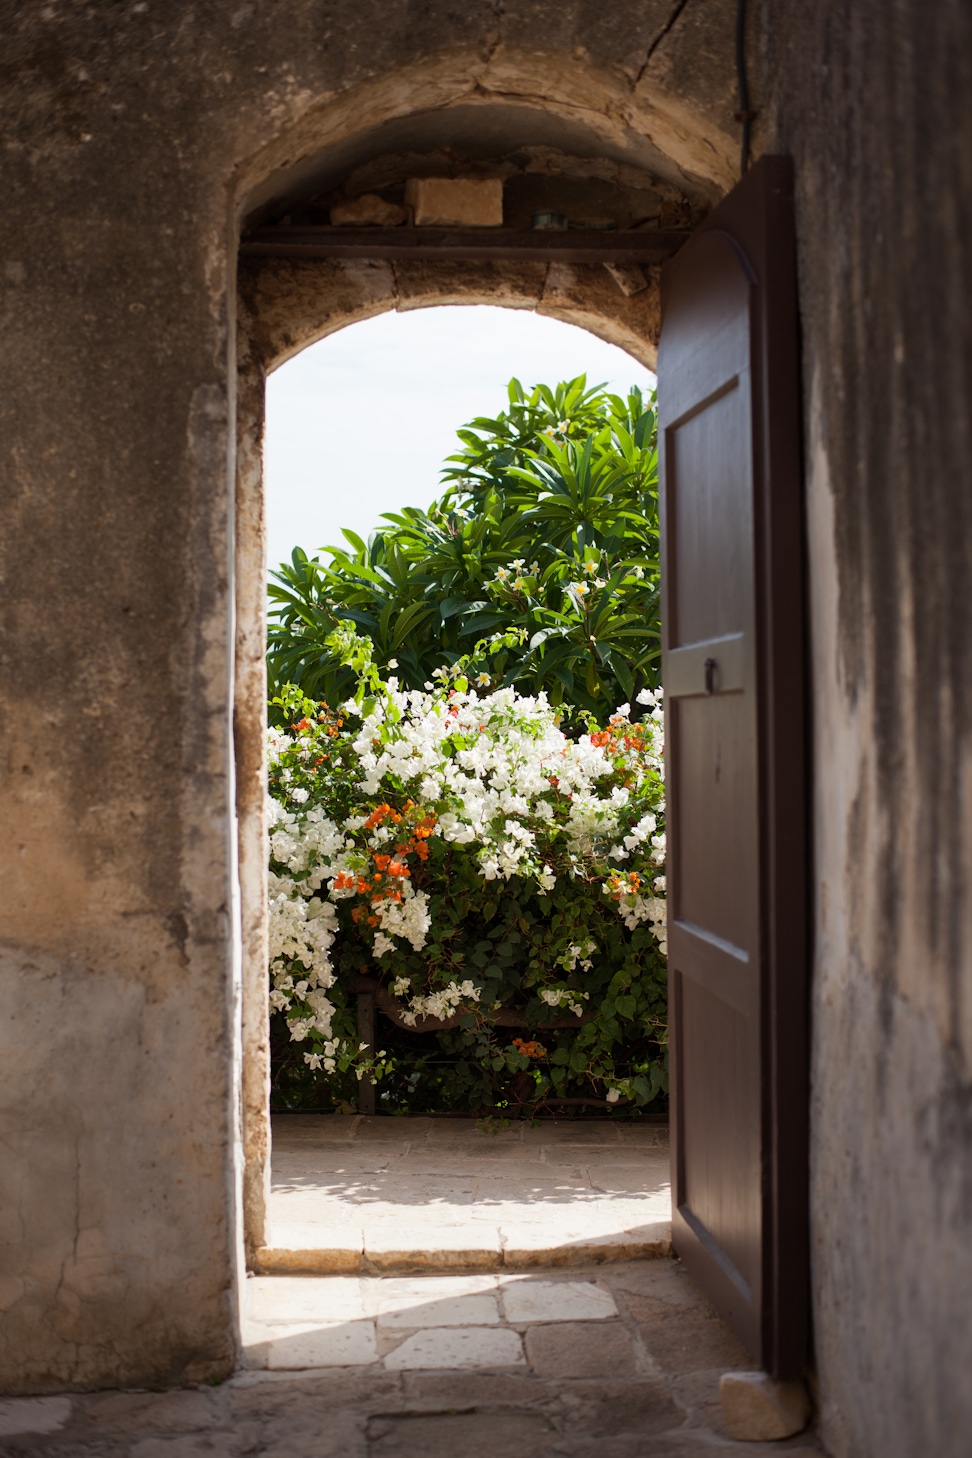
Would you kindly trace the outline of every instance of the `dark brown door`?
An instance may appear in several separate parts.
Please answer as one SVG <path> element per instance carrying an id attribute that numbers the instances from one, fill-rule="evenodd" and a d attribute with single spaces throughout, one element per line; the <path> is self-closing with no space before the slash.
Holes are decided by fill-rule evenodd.
<path id="1" fill-rule="evenodd" d="M 665 269 L 659 367 L 666 732 L 675 1249 L 762 1366 L 777 1377 L 801 1374 L 807 1353 L 807 982 L 805 679 L 799 381 L 791 168 L 789 159 L 770 157 L 755 166 Z"/>

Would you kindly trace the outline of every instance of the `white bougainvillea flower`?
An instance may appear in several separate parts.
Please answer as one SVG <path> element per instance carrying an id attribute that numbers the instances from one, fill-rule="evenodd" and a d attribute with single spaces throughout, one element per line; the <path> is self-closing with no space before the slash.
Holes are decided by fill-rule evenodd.
<path id="1" fill-rule="evenodd" d="M 642 689 L 636 701 L 652 710 L 639 725 L 629 724 L 630 705 L 621 705 L 606 727 L 569 739 L 544 694 L 522 696 L 509 687 L 477 695 L 457 665 L 437 669 L 424 690 L 402 690 L 395 679 L 333 712 L 309 713 L 288 732 L 270 730 L 269 897 L 270 1006 L 287 1018 L 292 1040 L 307 1045 L 303 1061 L 316 1072 L 360 1066 L 368 1051 L 336 1033 L 335 946 L 352 925 L 369 950 L 375 973 L 387 975 L 393 995 L 405 1001 L 402 1017 L 412 1026 L 421 1018 L 447 1019 L 459 1010 L 489 1021 L 476 977 L 452 976 L 444 986 L 423 982 L 414 960 L 441 934 L 432 917 L 438 885 L 430 891 L 413 885 L 435 844 L 447 846 L 478 876 L 485 902 L 505 883 L 524 881 L 559 908 L 600 885 L 629 933 L 646 926 L 660 952 L 666 952 L 665 849 L 660 771 L 663 757 L 661 695 Z M 556 965 L 572 984 L 538 985 L 534 994 L 549 1007 L 581 1017 L 591 1005 L 589 993 L 575 984 L 594 969 L 599 947 L 575 922 L 574 941 L 560 940 Z M 341 778 L 328 777 L 332 753 L 341 759 Z M 590 589 L 584 580 L 570 587 L 580 597 Z M 488 691 L 490 676 L 480 673 L 477 687 Z M 611 1103 L 621 1096 L 613 1085 L 605 1095 Z"/>

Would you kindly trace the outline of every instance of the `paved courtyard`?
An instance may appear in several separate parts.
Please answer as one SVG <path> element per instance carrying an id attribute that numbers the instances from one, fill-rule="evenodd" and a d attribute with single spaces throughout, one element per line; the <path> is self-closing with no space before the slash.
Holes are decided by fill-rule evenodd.
<path id="1" fill-rule="evenodd" d="M 521 1121 L 485 1132 L 474 1120 L 295 1115 L 275 1117 L 268 1244 L 258 1257 L 261 1272 L 328 1272 L 518 1268 L 665 1255 L 671 1246 L 668 1135 L 664 1127 L 617 1121 Z"/>
<path id="2" fill-rule="evenodd" d="M 735 1443 L 725 1434 L 717 1394 L 722 1371 L 752 1367 L 746 1354 L 704 1301 L 677 1261 L 654 1258 L 563 1270 L 412 1276 L 250 1277 L 245 1288 L 246 1369 L 218 1387 L 166 1393 L 102 1393 L 0 1403 L 1 1458 L 400 1458 L 711 1458 L 717 1454 L 821 1453 L 811 1433 L 780 1443 Z"/>

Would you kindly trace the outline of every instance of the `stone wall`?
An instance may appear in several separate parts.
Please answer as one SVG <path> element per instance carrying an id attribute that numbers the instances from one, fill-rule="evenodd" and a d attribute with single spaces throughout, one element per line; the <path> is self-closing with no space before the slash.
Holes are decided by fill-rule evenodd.
<path id="1" fill-rule="evenodd" d="M 972 1421 L 972 898 L 972 646 L 968 605 L 972 568 L 972 330 L 970 326 L 969 240 L 972 235 L 972 11 L 960 0 L 892 5 L 830 2 L 800 8 L 773 0 L 763 16 L 765 144 L 796 155 L 806 414 L 815 724 L 816 954 L 814 985 L 812 1201 L 816 1343 L 825 1439 L 839 1458 L 956 1458 L 968 1450 Z"/>

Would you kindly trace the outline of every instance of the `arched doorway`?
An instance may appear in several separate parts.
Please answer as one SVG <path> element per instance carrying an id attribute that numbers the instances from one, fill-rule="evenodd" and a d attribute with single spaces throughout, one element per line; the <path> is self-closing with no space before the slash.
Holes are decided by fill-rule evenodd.
<path id="1" fill-rule="evenodd" d="M 268 371 L 314 340 L 382 310 L 462 303 L 541 309 L 581 325 L 613 343 L 623 341 L 628 351 L 651 369 L 657 328 L 657 286 L 627 300 L 599 262 L 554 279 L 554 300 L 545 292 L 549 274 L 565 265 L 451 264 L 397 266 L 331 263 L 261 262 L 242 274 L 242 321 L 237 499 L 238 637 L 236 730 L 244 948 L 244 1121 L 246 1160 L 246 1225 L 249 1250 L 263 1246 L 267 1167 L 268 1050 L 266 1028 L 266 954 L 265 785 L 263 759 L 265 696 L 263 658 L 265 635 L 264 521 L 262 446 L 265 377 Z"/>
<path id="2" fill-rule="evenodd" d="M 407 219 L 397 200 L 396 188 L 401 184 L 405 200 L 416 197 L 410 175 L 423 170 L 411 152 L 404 159 L 384 157 L 377 171 L 359 168 L 350 181 L 335 184 L 340 173 L 323 166 L 312 185 L 304 177 L 296 195 L 264 202 L 252 221 L 255 231 L 245 236 L 240 275 L 241 362 L 238 511 L 250 520 L 250 540 L 263 544 L 259 524 L 262 512 L 259 444 L 262 421 L 262 385 L 265 372 L 306 343 L 349 322 L 389 308 L 414 308 L 428 302 L 498 302 L 521 308 L 538 308 L 582 323 L 594 332 L 624 343 L 633 355 L 653 364 L 660 325 L 659 293 L 660 255 L 671 252 L 700 224 L 706 206 L 689 198 L 662 202 L 653 218 L 635 216 L 651 187 L 634 188 L 639 197 L 632 201 L 629 173 L 609 191 L 615 215 L 607 220 L 584 218 L 588 229 L 599 231 L 604 222 L 617 231 L 605 253 L 603 245 L 590 249 L 596 263 L 583 261 L 582 243 L 570 241 L 560 252 L 552 241 L 538 254 L 524 239 L 504 238 L 499 230 L 490 242 L 486 229 L 461 232 L 462 219 L 452 220 L 455 232 L 439 235 L 440 253 L 434 252 L 432 234 L 420 238 L 421 226 L 415 226 L 413 235 L 380 233 L 376 222 L 374 237 L 341 234 L 338 216 L 344 190 L 353 192 L 369 176 L 382 179 L 383 193 L 364 194 L 369 208 L 399 207 L 401 224 Z M 763 909 L 754 922 L 753 968 L 769 968 L 756 974 L 762 990 L 747 1013 L 754 1040 L 748 1056 L 756 1056 L 759 1073 L 754 1084 L 743 1094 L 744 1080 L 735 1080 L 725 1092 L 729 1103 L 741 1099 L 737 1117 L 755 1128 L 745 1176 L 724 1162 L 721 1174 L 710 1153 L 703 1155 L 692 1181 L 697 1204 L 701 1181 L 708 1188 L 708 1209 L 714 1225 L 725 1224 L 724 1237 L 716 1237 L 696 1218 L 683 1224 L 682 1242 L 707 1278 L 709 1289 L 771 1371 L 790 1376 L 802 1369 L 806 1344 L 805 1289 L 805 1250 L 805 1074 L 781 1082 L 788 1092 L 782 1106 L 775 1092 L 773 1068 L 805 1069 L 805 1022 L 799 1010 L 803 972 L 795 972 L 797 986 L 790 1018 L 781 1018 L 774 1002 L 777 912 Z M 262 928 L 263 836 L 255 834 L 262 826 L 261 772 L 253 757 L 262 706 L 253 692 L 261 677 L 256 651 L 262 644 L 261 606 L 253 599 L 254 578 L 251 570 L 244 577 L 239 605 L 239 626 L 249 652 L 241 652 L 238 726 L 251 745 L 251 758 L 240 777 L 241 863 L 244 921 L 244 1128 L 246 1155 L 245 1212 L 249 1250 L 259 1248 L 266 1210 L 267 1139 L 265 969 Z M 782 877 L 769 869 L 766 857 L 773 858 L 772 833 L 764 842 L 759 831 L 753 845 L 756 902 L 763 906 L 766 897 L 794 907 L 805 902 L 802 856 L 794 858 Z M 743 329 L 757 367 L 746 389 L 770 389 L 770 396 L 750 408 L 753 427 L 765 428 L 767 411 L 772 425 L 775 409 L 771 396 L 775 387 L 765 368 L 773 353 L 767 342 L 774 334 L 775 323 L 761 314 L 762 301 Z M 759 764 L 751 779 L 751 792 L 761 804 L 772 805 L 781 760 L 773 758 L 765 725 L 775 712 L 764 703 L 755 732 Z M 764 167 L 759 180 L 739 192 L 744 201 L 721 210 L 715 230 L 732 229 L 733 209 L 752 210 L 772 230 L 772 206 L 760 212 L 760 201 L 775 190 Z M 721 328 L 718 303 L 710 317 L 705 304 L 697 317 L 686 311 L 686 349 L 704 352 L 710 337 L 717 356 Z M 682 1099 L 704 1074 L 706 1039 L 711 1033 L 698 1038 L 680 1043 L 679 1059 Z M 563 159 L 556 165 L 557 184 L 546 178 L 562 207 L 576 206 L 579 215 L 592 207 L 589 177 L 572 176 L 565 190 Z M 790 482 L 795 488 L 799 474 L 791 469 L 799 451 L 795 432 L 795 372 L 789 371 L 781 388 L 788 391 L 782 428 Z M 740 1219 L 748 1226 L 740 1250 L 755 1239 L 759 1253 L 750 1253 L 753 1272 L 759 1271 L 759 1280 L 742 1278 L 726 1252 L 736 1235 Z M 781 1128 L 789 1132 L 791 1150 L 798 1150 L 787 1166 L 794 1175 L 782 1195 L 774 1179 L 775 1161 L 787 1142 L 779 1136 Z M 755 445 L 747 439 L 738 446 L 746 491 L 755 491 Z M 704 688 L 684 690 L 688 695 L 713 693 L 712 679 L 717 670 L 725 681 L 714 692 L 730 691 L 724 663 L 706 658 Z M 620 252 L 614 258 L 609 251 L 635 238 L 642 227 L 643 264 L 634 263 L 635 278 L 623 271 L 633 255 Z M 799 598 L 800 546 L 790 533 L 786 570 Z M 802 663 L 802 631 L 798 605 L 787 638 L 790 655 Z M 749 1188 L 752 1230 L 730 1188 L 742 1179 Z M 793 316 L 782 327 L 788 341 L 795 341 L 795 295 L 790 284 L 786 299 Z M 702 759 L 715 755 L 715 775 L 719 780 L 722 746 L 719 730 Z M 765 281 L 754 263 L 743 264 L 756 298 Z M 695 819 L 685 844 L 699 846 L 705 838 L 704 820 Z M 780 1342 L 779 1331 L 787 1327 L 779 1302 L 794 1313 L 790 1342 Z M 679 1191 L 685 1192 L 684 1123 L 679 1155 Z M 775 544 L 760 571 L 779 576 Z M 512 171 L 502 179 L 504 187 L 515 178 L 534 179 L 538 170 Z M 681 224 L 681 238 L 673 237 L 671 229 L 646 226 L 674 220 Z M 803 967 L 806 955 L 804 932 L 797 930 L 797 957 Z M 781 1221 L 795 1232 L 792 1246 L 779 1239 Z M 536 182 L 527 180 L 518 205 L 522 208 Z M 709 1119 L 715 1118 L 720 1101 L 708 1099 Z M 726 1074 L 738 1073 L 747 1059 L 741 1054 L 742 1062 L 725 1068 Z M 338 221 L 320 224 L 323 207 Z M 773 602 L 768 604 L 766 623 L 775 625 Z M 709 863 L 702 874 L 719 877 L 718 867 Z M 781 1045 L 779 1035 L 784 1026 L 793 1044 Z M 758 509 L 746 530 L 757 532 Z M 744 553 L 733 570 L 746 573 Z M 795 771 L 795 781 L 802 783 L 802 759 Z M 786 251 L 786 224 L 782 224 L 781 249 Z M 665 184 L 658 178 L 654 184 L 660 198 Z M 800 799 L 798 836 L 802 837 L 802 803 Z M 700 1060 L 697 1074 L 692 1072 L 692 1058 Z M 490 252 L 497 241 L 507 252 Z M 706 287 L 704 266 L 700 276 L 703 293 Z M 539 209 L 532 220 L 550 215 Z M 598 202 L 603 208 L 606 196 L 599 192 Z M 680 1021 L 683 1029 L 691 1023 L 687 1016 Z M 764 815 L 754 801 L 754 815 Z M 774 249 L 763 247 L 767 260 Z M 703 983 L 710 974 L 710 969 L 701 974 Z M 723 1278 L 732 1266 L 729 1284 Z M 800 519 L 798 502 L 793 520 Z M 800 885 L 789 884 L 795 874 Z M 795 343 L 788 346 L 795 359 Z M 410 229 L 415 217 L 407 215 Z"/>

